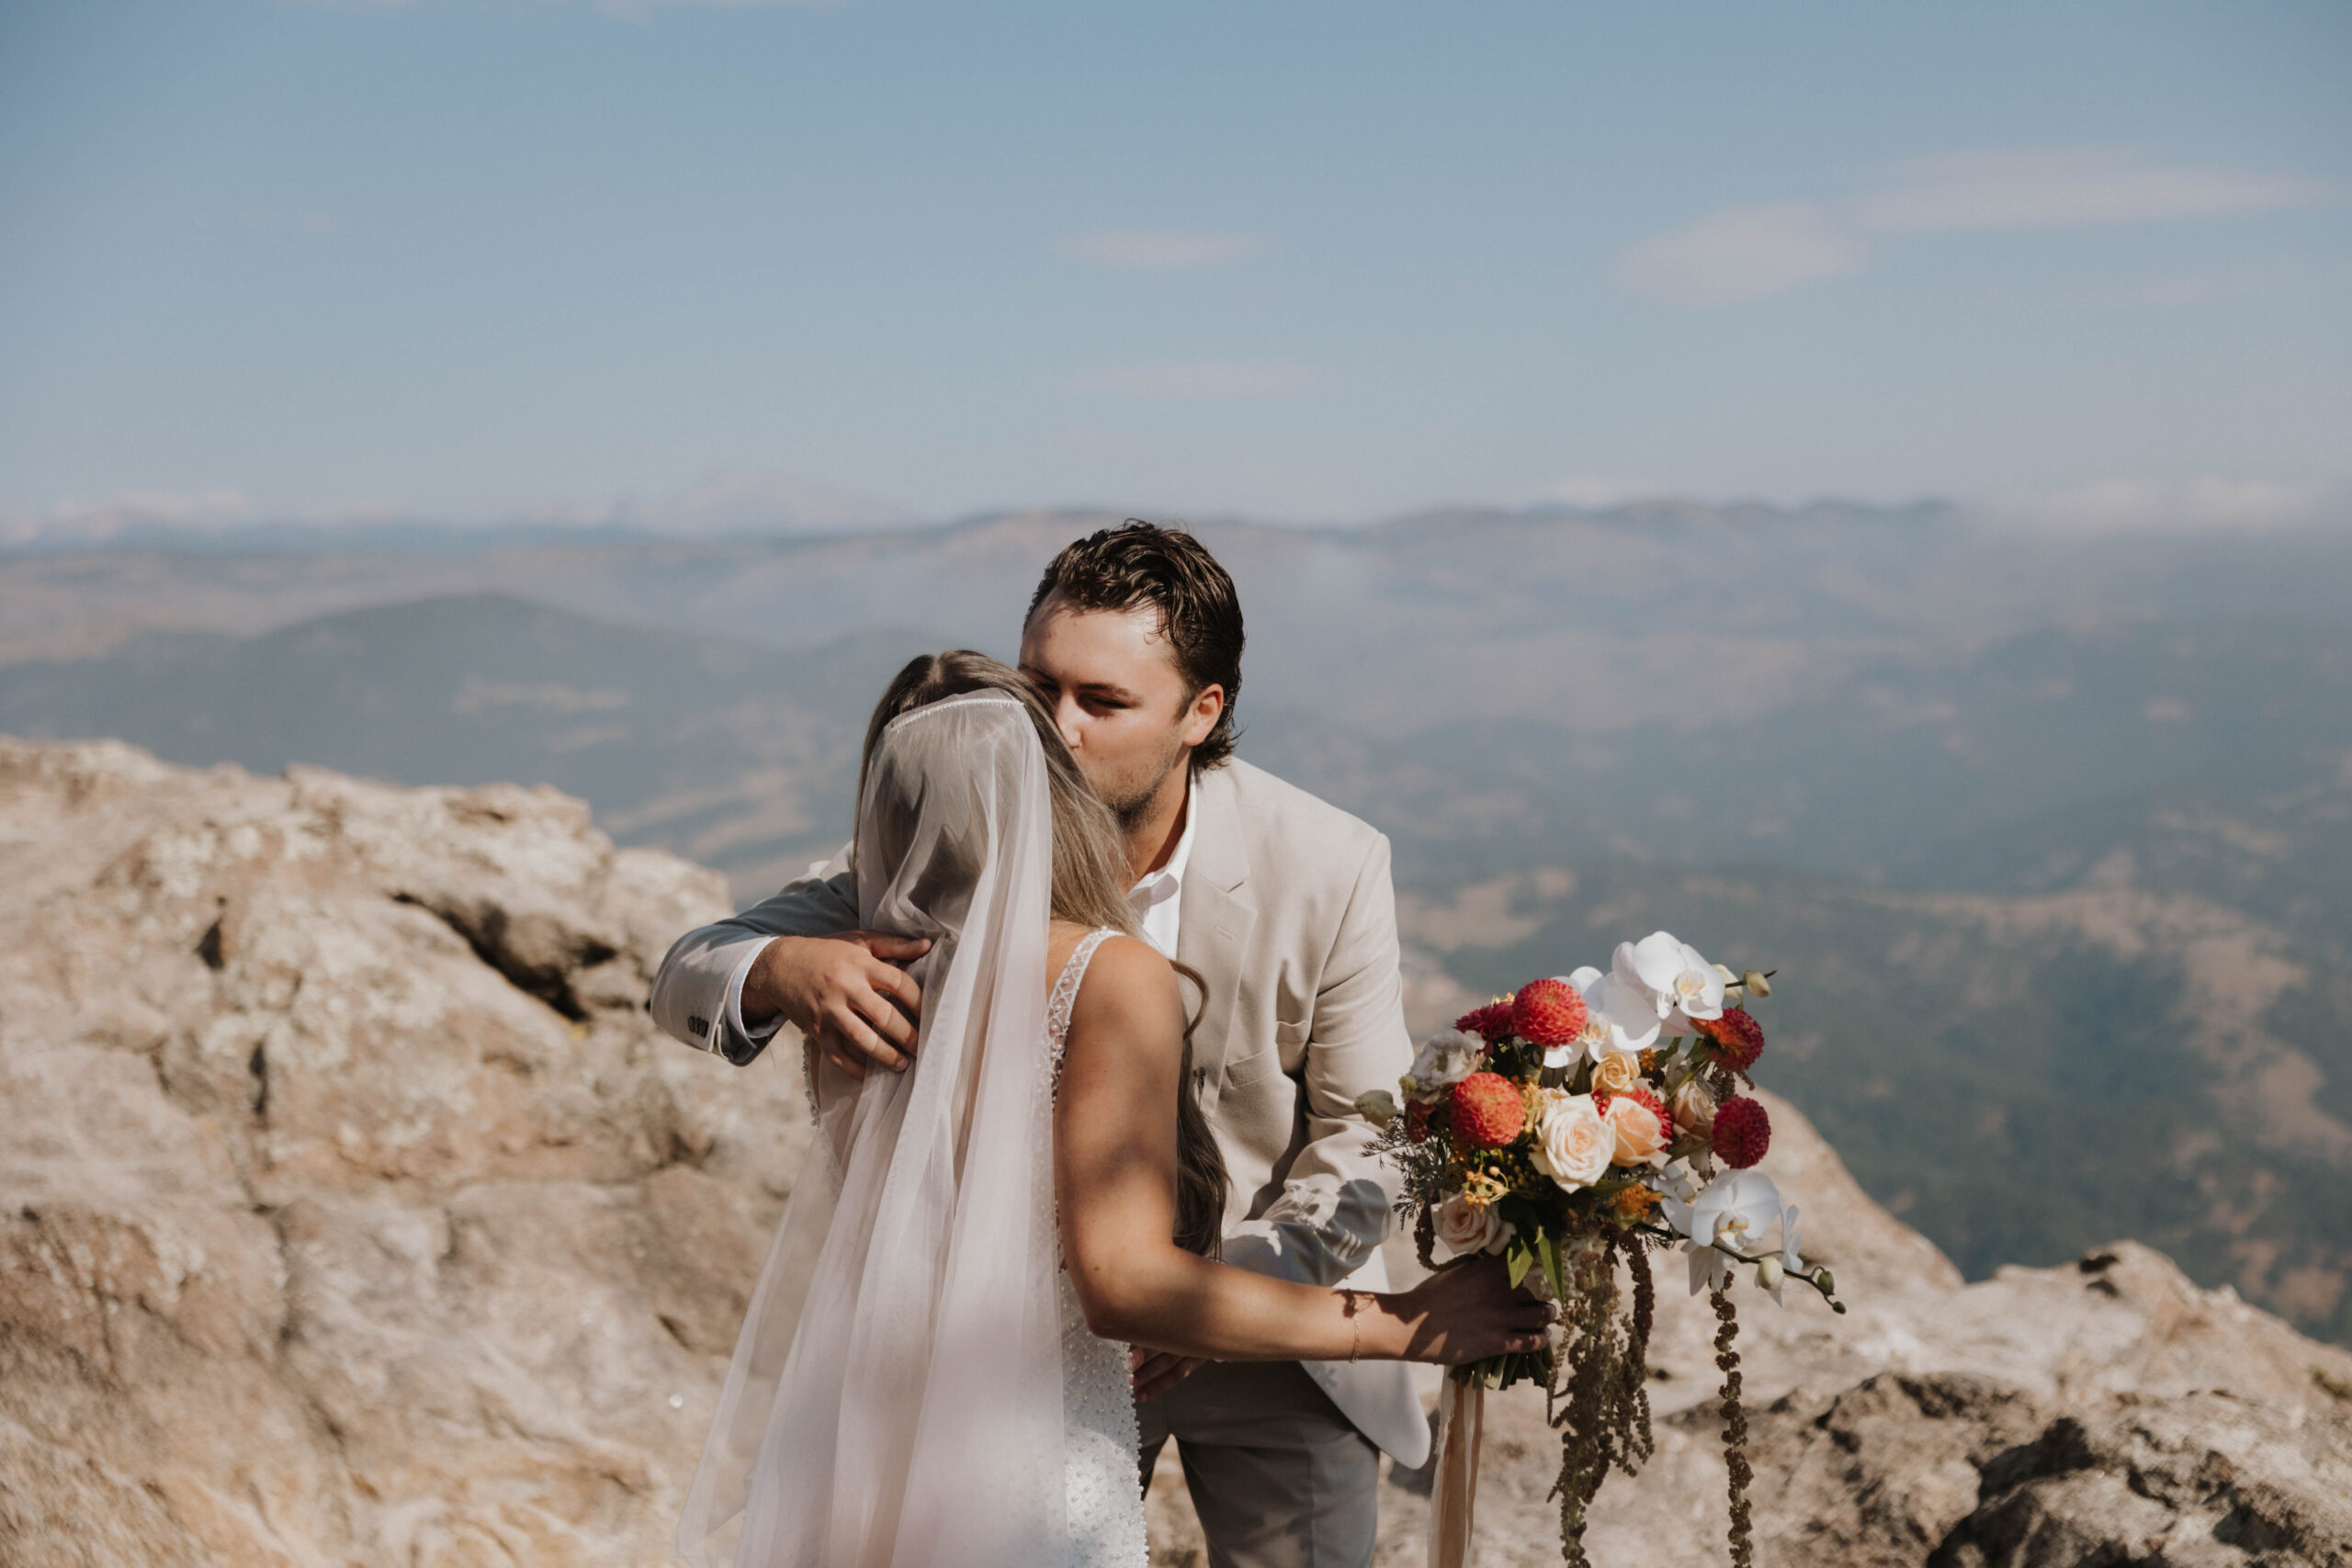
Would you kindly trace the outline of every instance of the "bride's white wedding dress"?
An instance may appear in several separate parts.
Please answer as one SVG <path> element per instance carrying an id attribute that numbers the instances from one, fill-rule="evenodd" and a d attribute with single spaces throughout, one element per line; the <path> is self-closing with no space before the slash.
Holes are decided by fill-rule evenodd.
<path id="1" fill-rule="evenodd" d="M 865 928 L 932 938 L 931 952 L 910 969 L 925 992 L 916 1066 L 855 1079 L 807 1055 L 819 1124 L 752 1301 L 680 1521 L 678 1549 L 691 1563 L 755 1568 L 1145 1568 L 1148 1561 L 1126 1348 L 1091 1334 L 1062 1266 L 1054 1199 L 1053 1102 L 1072 1002 L 1106 931 L 1089 933 L 1048 987 L 1052 826 L 1045 757 L 1023 704 L 994 693 L 953 698 L 907 713 L 886 728 L 865 772 L 855 848 L 860 921 Z"/>
<path id="2" fill-rule="evenodd" d="M 1139 1436 L 1128 1366 L 1129 1348 L 1091 1334 L 1065 1268 L 1057 1282 L 1061 1307 L 1066 1499 L 1070 1568 L 1147 1568 L 1148 1551 L 1138 1472 Z M 1057 1081 L 1073 1006 L 1091 956 L 1112 931 L 1105 928 L 1082 938 L 1058 977 L 1047 1010 L 1047 1034 Z"/>

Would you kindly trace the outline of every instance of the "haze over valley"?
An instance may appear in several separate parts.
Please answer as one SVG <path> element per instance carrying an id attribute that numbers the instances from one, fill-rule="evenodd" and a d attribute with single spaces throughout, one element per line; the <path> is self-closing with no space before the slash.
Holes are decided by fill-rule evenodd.
<path id="1" fill-rule="evenodd" d="M 1778 965 L 1766 1077 L 1816 1121 L 1870 1191 L 1981 1277 L 2001 1262 L 2049 1264 L 2128 1234 L 2328 1337 L 2352 1332 L 2352 537 L 2330 529 L 2237 536 L 2027 535 L 1940 508 L 1710 508 L 1677 503 L 1600 512 L 1439 513 L 1346 533 L 1202 523 L 1238 581 L 1250 619 L 1242 754 L 1369 818 L 1392 836 L 1416 1027 L 1663 924 L 1730 963 Z M 1108 515 L 1042 512 L 902 532 L 806 538 L 484 537 L 385 531 L 363 553 L 228 538 L 203 549 L 20 554 L 0 561 L 0 730 L 33 738 L 120 736 L 179 763 L 314 764 L 404 783 L 543 782 L 585 798 L 617 840 L 666 848 L 723 871 L 740 901 L 754 898 L 843 840 L 864 716 L 888 674 L 912 653 L 959 643 L 1006 655 L 1041 561 Z"/>

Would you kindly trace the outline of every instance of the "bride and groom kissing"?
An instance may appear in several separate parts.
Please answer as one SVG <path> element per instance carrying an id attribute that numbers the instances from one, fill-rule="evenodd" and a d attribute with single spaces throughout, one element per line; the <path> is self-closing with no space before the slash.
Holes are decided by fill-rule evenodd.
<path id="1" fill-rule="evenodd" d="M 840 858 L 743 913 L 682 936 L 656 977 L 651 1009 L 666 1032 L 742 1064 L 793 1023 L 818 1128 L 754 1292 L 679 1528 L 681 1552 L 744 1568 L 1147 1564 L 1141 1483 L 1171 1437 L 1216 1565 L 1368 1564 L 1375 1535 L 1378 1452 L 1422 1464 L 1430 1430 L 1403 1361 L 1456 1364 L 1539 1345 L 1553 1312 L 1485 1258 L 1392 1292 L 1378 1251 L 1394 1226 L 1397 1179 L 1354 1101 L 1408 1068 L 1387 840 L 1366 824 L 1232 756 L 1244 626 L 1231 578 L 1194 537 L 1134 522 L 1071 544 L 1046 567 L 1021 628 L 1020 670 L 965 650 L 916 659 L 885 691 L 865 736 L 854 840 Z"/>

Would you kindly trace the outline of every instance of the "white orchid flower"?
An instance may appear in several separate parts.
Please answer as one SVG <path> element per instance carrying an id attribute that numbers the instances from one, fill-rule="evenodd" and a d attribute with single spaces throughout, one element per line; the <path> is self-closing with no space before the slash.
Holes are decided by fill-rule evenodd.
<path id="1" fill-rule="evenodd" d="M 1620 943 L 1612 958 L 1611 974 L 1613 978 L 1648 997 L 1658 1019 L 1675 1032 L 1690 1032 L 1689 1021 L 1718 1019 L 1722 1014 L 1726 980 L 1696 949 L 1661 930 L 1635 943 Z"/>
<path id="2" fill-rule="evenodd" d="M 1597 1061 L 1604 1054 L 1636 1054 L 1656 1044 L 1661 1024 L 1646 994 L 1615 976 L 1584 965 L 1565 978 L 1585 999 L 1589 1020 L 1577 1045 Z M 1573 1052 L 1566 1060 L 1576 1060 Z"/>
<path id="3" fill-rule="evenodd" d="M 1715 1180 L 1689 1203 L 1668 1199 L 1661 1207 L 1671 1226 L 1690 1237 L 1690 1292 L 1694 1295 L 1727 1276 L 1733 1260 L 1717 1244 L 1747 1256 L 1761 1249 L 1772 1226 L 1781 1224 L 1784 1239 L 1792 1222 L 1770 1178 L 1753 1168 L 1731 1171 Z"/>
<path id="4" fill-rule="evenodd" d="M 1803 1274 L 1805 1266 L 1799 1251 L 1798 1206 L 1791 1203 L 1781 1214 L 1782 1249 L 1777 1258 L 1769 1258 L 1764 1261 L 1773 1264 L 1775 1276 L 1768 1287 L 1777 1304 L 1785 1309 L 1783 1292 L 1787 1277 Z M 1759 1283 L 1764 1271 L 1759 1265 Z"/>
<path id="5" fill-rule="evenodd" d="M 1649 1183 L 1666 1200 L 1669 1211 L 1679 1205 L 1686 1216 L 1690 1203 L 1701 1190 L 1701 1184 L 1687 1157 L 1674 1159 L 1654 1175 Z M 1680 1234 L 1688 1235 L 1687 1225 L 1675 1224 L 1674 1228 Z M 1673 1223 L 1670 1212 L 1667 1217 Z"/>
<path id="6" fill-rule="evenodd" d="M 1692 1296 L 1729 1280 L 1732 1272 L 1733 1260 L 1713 1247 L 1703 1247 L 1694 1241 L 1686 1241 L 1682 1247 L 1689 1259 L 1690 1292 Z"/>

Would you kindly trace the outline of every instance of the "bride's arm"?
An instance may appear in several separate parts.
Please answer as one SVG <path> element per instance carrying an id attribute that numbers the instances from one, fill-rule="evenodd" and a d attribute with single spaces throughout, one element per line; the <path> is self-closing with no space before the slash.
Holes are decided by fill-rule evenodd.
<path id="1" fill-rule="evenodd" d="M 1133 939 L 1113 939 L 1095 954 L 1073 1010 L 1056 1111 L 1055 1164 L 1064 1254 L 1073 1285 L 1091 1328 L 1101 1337 L 1187 1356 L 1227 1360 L 1395 1359 L 1455 1363 L 1540 1347 L 1550 1309 L 1526 1293 L 1509 1289 L 1498 1261 L 1447 1269 L 1406 1293 L 1351 1292 L 1359 1309 L 1351 1316 L 1348 1292 L 1272 1279 L 1185 1253 L 1173 1244 L 1177 1163 L 1175 1113 L 1182 1070 L 1182 1005 L 1174 973 L 1157 953 Z"/>

